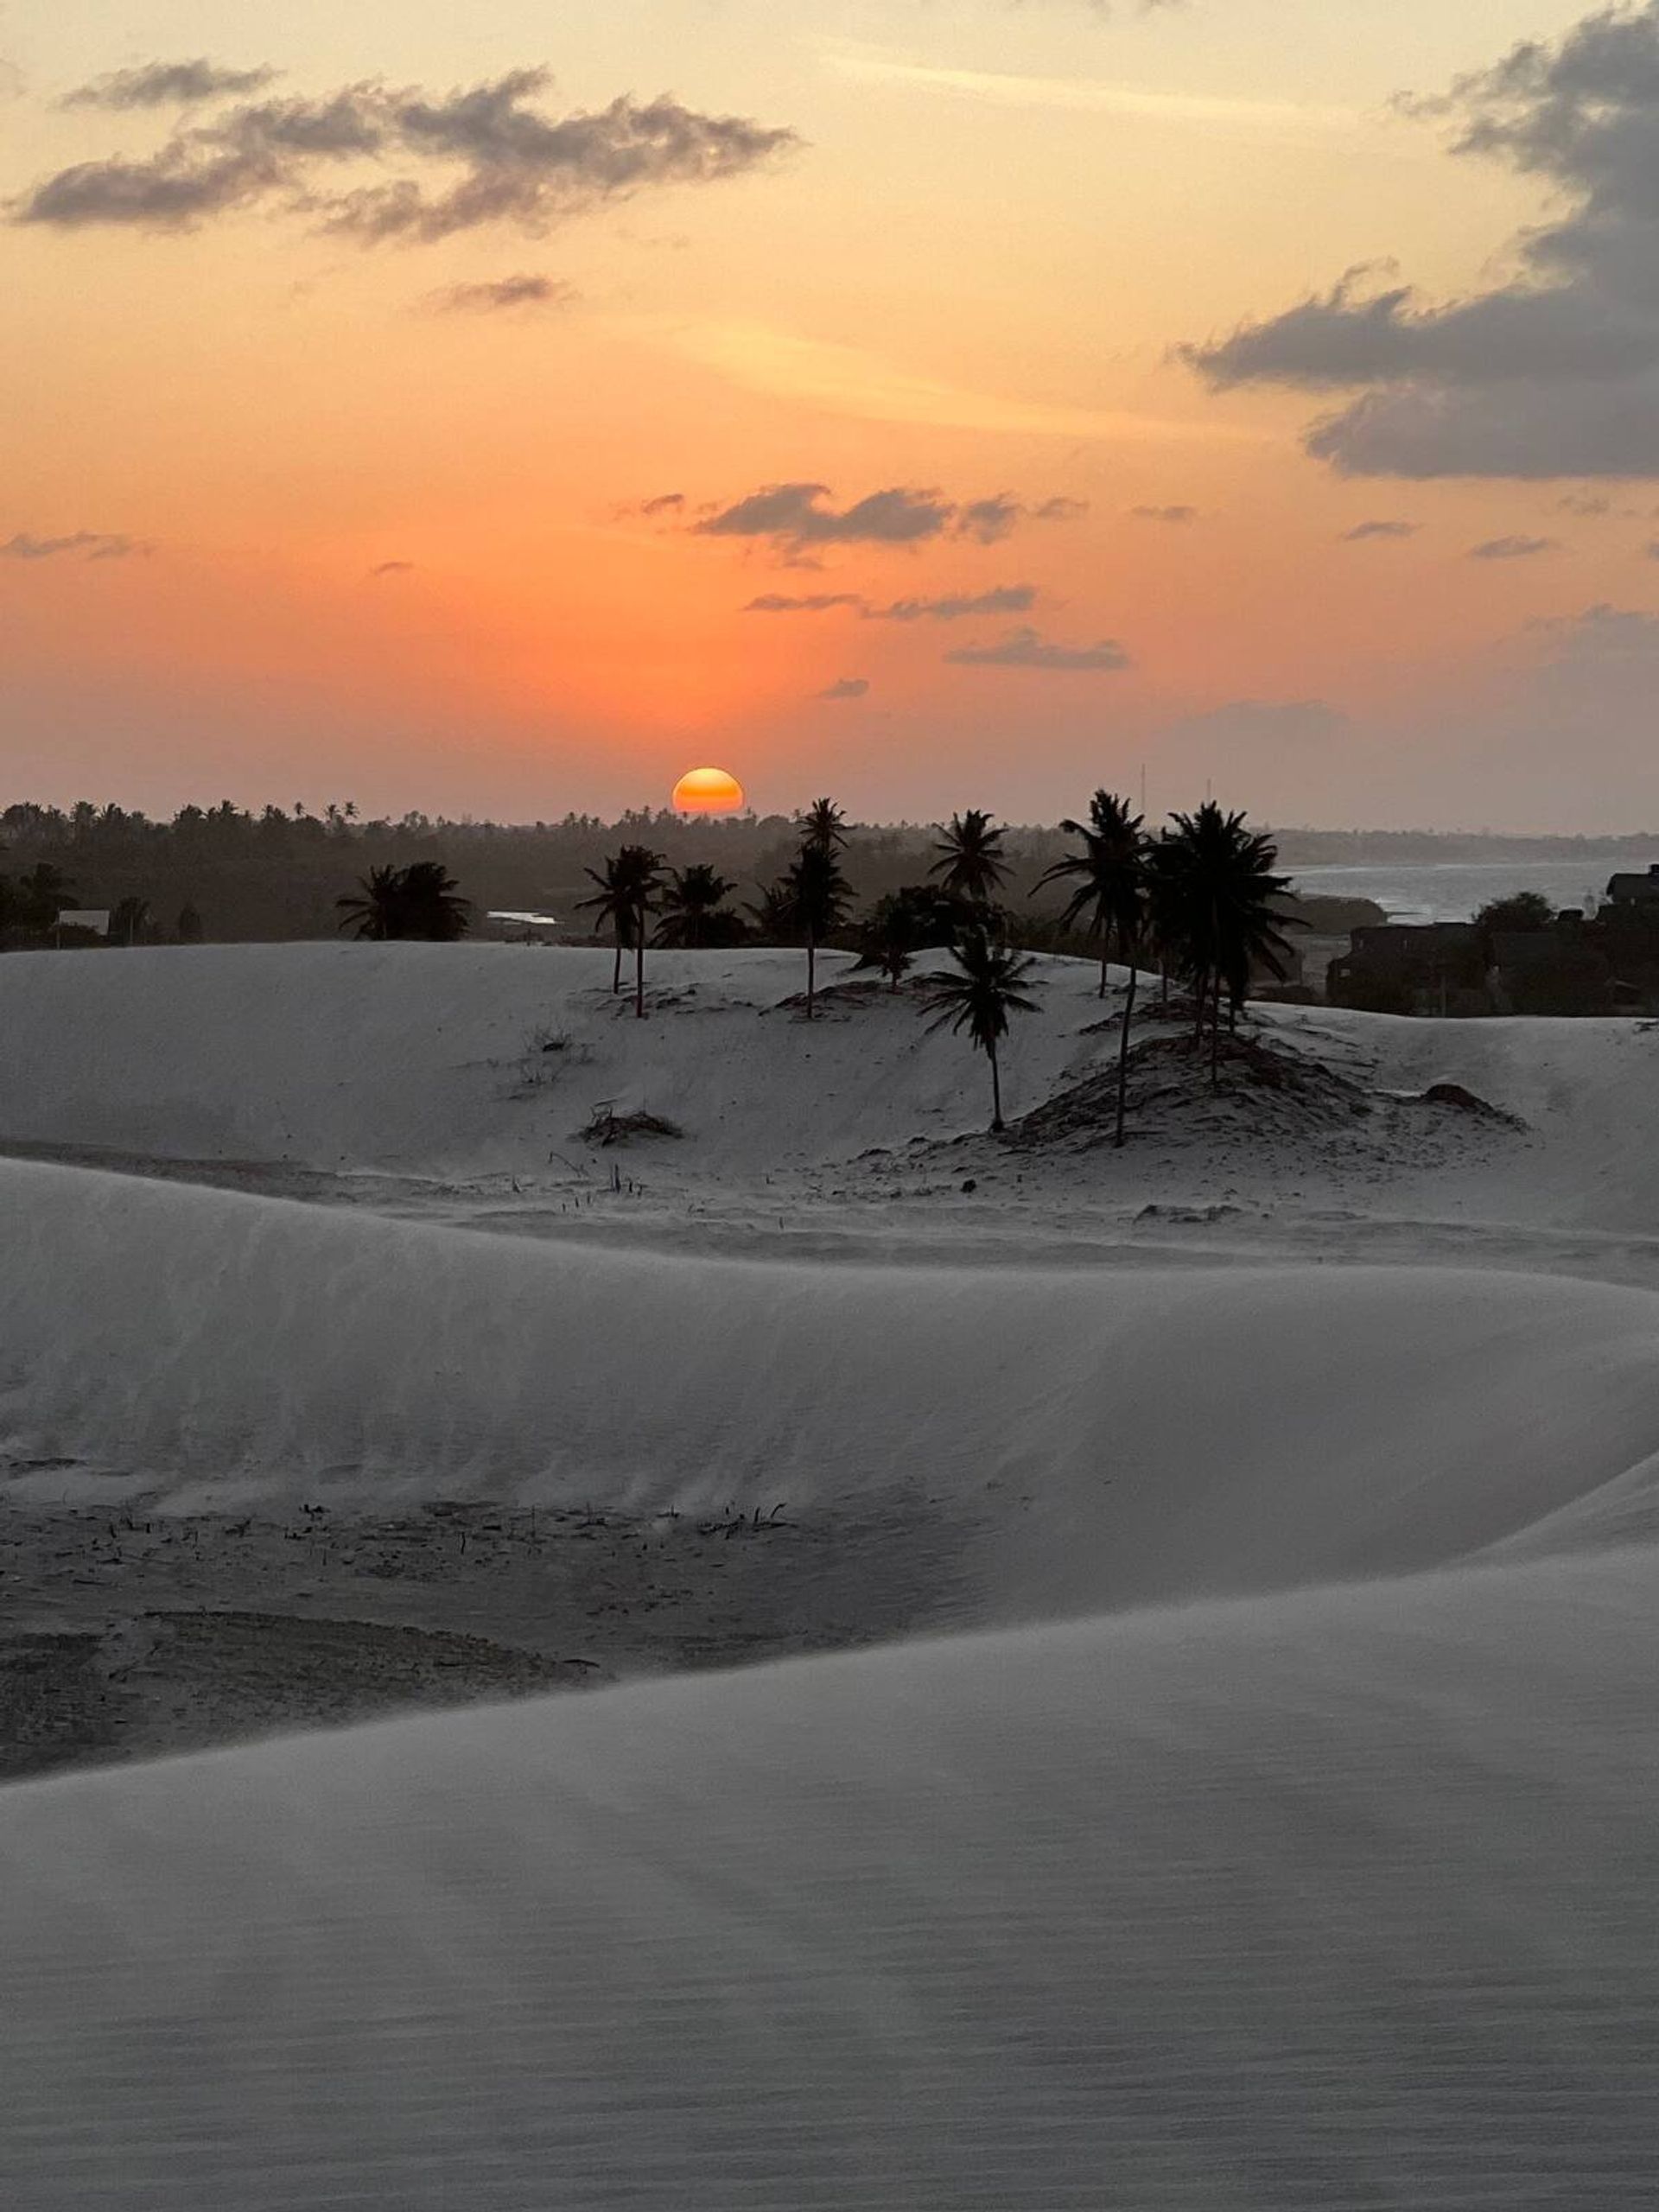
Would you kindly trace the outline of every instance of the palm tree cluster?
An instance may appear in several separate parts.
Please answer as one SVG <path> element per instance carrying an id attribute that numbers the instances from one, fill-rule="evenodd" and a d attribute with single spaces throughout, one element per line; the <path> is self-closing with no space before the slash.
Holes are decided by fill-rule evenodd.
<path id="1" fill-rule="evenodd" d="M 441 861 L 424 860 L 400 868 L 389 866 L 372 868 L 353 892 L 336 899 L 340 929 L 366 941 L 422 940 L 453 943 L 464 936 L 470 923 L 472 903 L 457 895 L 457 885 Z"/>
<path id="2" fill-rule="evenodd" d="M 1086 820 L 1066 819 L 1061 826 L 1076 844 L 1040 876 L 1032 895 L 1054 886 L 1067 893 L 1059 923 L 1099 948 L 1099 996 L 1105 998 L 1113 959 L 1128 972 L 1119 1036 L 1115 1139 L 1124 1142 L 1131 1029 L 1141 969 L 1151 958 L 1192 989 L 1196 1045 L 1209 1027 L 1211 1081 L 1217 1080 L 1224 1001 L 1234 1022 L 1255 972 L 1283 977 L 1289 949 L 1281 902 L 1289 880 L 1274 872 L 1278 854 L 1270 838 L 1209 800 L 1153 836 L 1128 800 L 1101 788 L 1092 795 Z M 929 983 L 921 1003 L 932 1027 L 963 1033 L 990 1065 L 994 1131 L 1003 1128 L 999 1052 L 1014 1014 L 1032 1011 L 1032 962 L 1014 944 L 1020 925 L 997 901 L 1010 873 L 1005 830 L 982 809 L 953 814 L 935 843 L 926 880 L 879 897 L 856 923 L 856 967 L 879 971 L 894 992 L 921 952 L 947 951 L 951 967 Z M 647 942 L 686 950 L 734 944 L 747 932 L 725 903 L 735 887 L 706 863 L 670 872 L 660 853 L 627 843 L 589 874 L 596 893 L 582 904 L 614 938 L 613 991 L 620 992 L 624 952 L 633 952 L 635 1014 L 644 1016 L 644 957 Z M 818 1017 L 818 951 L 849 929 L 854 893 L 842 865 L 849 838 L 845 813 L 830 798 L 819 798 L 797 817 L 795 856 L 747 912 L 762 938 L 798 944 L 806 952 L 805 1019 Z"/>

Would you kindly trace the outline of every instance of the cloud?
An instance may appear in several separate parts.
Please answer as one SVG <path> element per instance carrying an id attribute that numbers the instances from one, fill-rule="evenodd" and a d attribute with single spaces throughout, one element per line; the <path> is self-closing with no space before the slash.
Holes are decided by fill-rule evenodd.
<path id="1" fill-rule="evenodd" d="M 544 68 L 517 68 L 493 80 L 437 97 L 371 79 L 321 97 L 244 101 L 205 124 L 180 124 L 158 152 L 137 161 L 119 156 L 79 163 L 43 180 L 14 207 L 12 220 L 69 228 L 107 225 L 186 232 L 213 218 L 253 209 L 308 215 L 326 231 L 371 244 L 385 240 L 432 241 L 499 222 L 537 235 L 563 218 L 652 187 L 715 181 L 748 172 L 798 143 L 796 134 L 738 117 L 706 115 L 665 96 L 642 103 L 625 95 L 601 110 L 550 117 L 536 104 L 550 82 Z M 356 183 L 350 174 L 369 162 L 399 173 Z"/>
<path id="2" fill-rule="evenodd" d="M 962 665 L 990 666 L 1060 671 L 1115 671 L 1129 666 L 1128 656 L 1116 641 L 1105 639 L 1090 645 L 1072 646 L 1044 639 L 1034 627 L 1021 625 L 992 645 L 959 647 L 944 654 L 946 662 Z"/>
<path id="3" fill-rule="evenodd" d="M 817 482 L 797 481 L 767 486 L 705 516 L 690 526 L 696 535 L 767 540 L 786 553 L 835 543 L 916 544 L 951 535 L 985 543 L 999 543 L 1023 521 L 1067 521 L 1084 511 L 1077 501 L 1050 500 L 1033 508 L 1002 493 L 959 504 L 935 488 L 891 486 L 869 494 L 843 510 L 831 505 L 830 486 Z"/>
<path id="4" fill-rule="evenodd" d="M 830 67 L 846 75 L 950 95 L 987 105 L 1051 109 L 1100 113 L 1186 124 L 1207 131 L 1236 129 L 1298 143 L 1326 142 L 1338 135 L 1351 137 L 1364 119 L 1357 111 L 1343 107 L 1168 91 L 1076 75 L 1043 76 L 936 66 L 918 62 L 880 45 L 830 38 L 821 42 Z M 1173 0 L 1154 0 L 1154 4 L 1173 4 Z"/>
<path id="5" fill-rule="evenodd" d="M 1467 557 L 1484 561 L 1497 561 L 1531 557 L 1557 550 L 1560 542 L 1550 538 L 1522 535 L 1507 535 L 1481 542 L 1469 549 Z"/>
<path id="6" fill-rule="evenodd" d="M 817 613 L 849 607 L 868 613 L 868 603 L 861 594 L 842 592 L 801 595 L 798 596 L 775 593 L 761 594 L 749 601 L 742 611 L 746 613 Z"/>
<path id="7" fill-rule="evenodd" d="M 563 307 L 574 303 L 579 296 L 575 288 L 565 281 L 539 275 L 520 274 L 494 280 L 458 283 L 429 295 L 424 304 L 435 313 L 493 314 L 528 307 Z"/>
<path id="8" fill-rule="evenodd" d="M 750 601 L 742 611 L 773 614 L 827 612 L 842 609 L 855 609 L 861 619 L 907 624 L 929 620 L 950 621 L 972 617 L 1027 611 L 1038 596 L 1034 585 L 1021 584 L 991 588 L 977 594 L 906 598 L 879 606 L 856 592 L 834 592 L 795 595 L 776 593 L 763 594 Z"/>
<path id="9" fill-rule="evenodd" d="M 0 544 L 0 557 L 29 562 L 76 556 L 94 562 L 142 557 L 153 550 L 151 544 L 124 535 L 80 531 L 63 535 L 44 537 L 21 531 Z"/>
<path id="10" fill-rule="evenodd" d="M 1388 518 L 1373 518 L 1362 521 L 1343 534 L 1343 542 L 1349 543 L 1402 539 L 1416 534 L 1421 525 L 1408 521 Z"/>
<path id="11" fill-rule="evenodd" d="M 1491 67 L 1459 79 L 1442 99 L 1406 104 L 1411 112 L 1450 121 L 1457 156 L 1502 162 L 1545 188 L 1557 212 L 1513 243 L 1510 276 L 1465 297 L 1435 303 L 1406 283 L 1366 290 L 1364 270 L 1351 271 L 1326 292 L 1182 353 L 1217 388 L 1261 382 L 1358 394 L 1306 431 L 1306 449 L 1346 475 L 1583 478 L 1659 476 L 1659 0 L 1591 13 L 1554 41 L 1527 41 Z"/>
<path id="12" fill-rule="evenodd" d="M 861 698 L 867 695 L 870 689 L 869 680 L 861 677 L 842 677 L 813 696 L 817 698 L 828 701 L 849 701 Z"/>
<path id="13" fill-rule="evenodd" d="M 958 510 L 937 492 L 892 487 L 874 493 L 842 511 L 824 505 L 830 487 L 819 483 L 800 481 L 765 486 L 691 525 L 696 535 L 770 539 L 788 547 L 839 543 L 913 543 L 943 535 Z"/>
<path id="14" fill-rule="evenodd" d="M 974 617 L 1027 611 L 1037 601 L 1036 587 L 1025 583 L 989 588 L 978 594 L 900 599 L 883 607 L 866 609 L 869 619 L 908 623 L 928 620 L 950 621 Z"/>
<path id="15" fill-rule="evenodd" d="M 66 108 L 90 107 L 124 111 L 174 105 L 188 106 L 257 91 L 275 80 L 279 73 L 268 66 L 238 70 L 217 65 L 205 57 L 177 62 L 156 61 L 110 73 L 67 93 L 60 104 Z"/>
<path id="16" fill-rule="evenodd" d="M 370 571 L 372 576 L 378 578 L 406 575 L 413 572 L 416 564 L 408 559 L 393 559 L 382 562 L 374 565 Z"/>
<path id="17" fill-rule="evenodd" d="M 639 505 L 638 512 L 644 517 L 651 518 L 683 510 L 686 503 L 685 495 L 679 492 L 671 492 L 647 499 Z"/>
<path id="18" fill-rule="evenodd" d="M 1133 518 L 1167 524 L 1183 525 L 1196 521 L 1198 512 L 1196 507 L 1186 505 L 1141 505 L 1131 508 L 1130 514 Z"/>

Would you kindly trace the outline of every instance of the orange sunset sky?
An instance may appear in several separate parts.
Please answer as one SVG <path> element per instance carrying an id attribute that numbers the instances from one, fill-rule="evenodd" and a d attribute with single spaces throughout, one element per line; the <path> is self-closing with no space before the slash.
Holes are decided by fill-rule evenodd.
<path id="1" fill-rule="evenodd" d="M 1659 823 L 1659 10 L 1601 16 L 1536 0 L 1201 0 L 1147 8 L 1057 0 L 615 0 L 581 8 L 149 0 L 70 10 L 16 1 L 0 15 L 0 609 L 6 798 L 322 802 L 524 818 L 659 802 L 693 761 L 728 765 L 764 810 L 830 788 L 867 819 L 979 804 L 1027 821 L 1077 808 L 1096 782 L 1147 789 L 1154 811 L 1215 792 L 1276 820 L 1609 830 Z"/>

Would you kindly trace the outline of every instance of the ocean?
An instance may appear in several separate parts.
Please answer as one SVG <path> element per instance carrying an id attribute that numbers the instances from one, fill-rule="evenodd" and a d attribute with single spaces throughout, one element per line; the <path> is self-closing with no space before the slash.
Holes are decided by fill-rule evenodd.
<path id="1" fill-rule="evenodd" d="M 1649 861 L 1643 860 L 1500 861 L 1484 863 L 1452 862 L 1422 865 L 1316 866 L 1293 871 L 1294 887 L 1311 894 L 1370 899 L 1383 907 L 1390 918 L 1412 923 L 1469 919 L 1490 900 L 1526 890 L 1539 891 L 1556 906 L 1592 908 L 1604 897 L 1608 879 L 1614 872 L 1644 869 Z"/>

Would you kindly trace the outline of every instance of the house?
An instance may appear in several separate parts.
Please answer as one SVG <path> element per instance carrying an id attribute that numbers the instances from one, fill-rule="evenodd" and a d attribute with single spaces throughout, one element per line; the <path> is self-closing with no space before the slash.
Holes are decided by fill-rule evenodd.
<path id="1" fill-rule="evenodd" d="M 1611 1010 L 1614 1001 L 1611 969 L 1603 934 L 1586 923 L 1581 912 L 1567 910 L 1547 929 L 1522 931 L 1498 931 L 1493 935 L 1488 983 L 1494 1013 L 1581 1015 Z"/>
<path id="2" fill-rule="evenodd" d="M 1367 1011 L 1417 1014 L 1466 1015 L 1490 1012 L 1485 958 L 1479 932 L 1471 922 L 1441 922 L 1425 925 L 1387 924 L 1354 930 L 1347 953 L 1331 963 L 1325 977 L 1328 1002 Z"/>
<path id="3" fill-rule="evenodd" d="M 1659 904 L 1659 863 L 1653 863 L 1643 873 L 1628 872 L 1617 873 L 1609 879 L 1605 896 L 1611 905 L 1624 908 Z"/>

